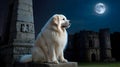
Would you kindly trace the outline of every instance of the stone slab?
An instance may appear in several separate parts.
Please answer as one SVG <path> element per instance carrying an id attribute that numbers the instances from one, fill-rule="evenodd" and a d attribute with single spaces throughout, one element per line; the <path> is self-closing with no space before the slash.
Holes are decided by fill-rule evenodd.
<path id="1" fill-rule="evenodd" d="M 45 64 L 34 63 L 30 62 L 32 63 L 16 63 L 15 62 L 14 67 L 78 67 L 78 64 L 76 62 L 72 62 L 64 63 L 55 64 L 43 63 Z M 10 66 L 9 65 L 9 67 L 10 67 Z"/>

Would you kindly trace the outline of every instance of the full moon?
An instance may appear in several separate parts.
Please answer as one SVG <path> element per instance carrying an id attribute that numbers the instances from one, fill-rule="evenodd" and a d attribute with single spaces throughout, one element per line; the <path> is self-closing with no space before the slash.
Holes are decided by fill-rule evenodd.
<path id="1" fill-rule="evenodd" d="M 106 10 L 106 8 L 104 4 L 102 3 L 97 3 L 95 6 L 95 12 L 98 14 L 103 14 Z"/>

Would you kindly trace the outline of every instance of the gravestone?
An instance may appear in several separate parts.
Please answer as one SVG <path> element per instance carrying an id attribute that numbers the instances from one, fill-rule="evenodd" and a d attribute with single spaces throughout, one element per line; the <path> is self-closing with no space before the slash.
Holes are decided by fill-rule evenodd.
<path id="1" fill-rule="evenodd" d="M 35 37 L 34 25 L 33 16 L 33 9 L 32 0 L 14 0 L 13 2 L 12 19 L 10 27 L 10 37 L 9 41 L 11 46 L 12 46 L 10 49 L 12 53 L 9 54 L 13 55 L 11 57 L 15 60 L 13 61 L 18 61 L 21 55 L 27 54 L 31 53 L 31 48 L 34 43 Z"/>

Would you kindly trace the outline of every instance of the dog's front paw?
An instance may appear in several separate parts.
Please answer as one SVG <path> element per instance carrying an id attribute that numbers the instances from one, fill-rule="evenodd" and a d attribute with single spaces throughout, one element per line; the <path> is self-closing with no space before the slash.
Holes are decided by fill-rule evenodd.
<path id="1" fill-rule="evenodd" d="M 53 61 L 54 64 L 58 64 L 60 63 L 56 60 L 57 61 Z"/>
<path id="2" fill-rule="evenodd" d="M 56 60 L 52 61 L 47 62 L 49 63 L 54 64 L 58 64 L 60 63 Z"/>
<path id="3" fill-rule="evenodd" d="M 61 59 L 63 60 L 60 60 L 60 62 L 65 63 L 69 62 L 65 59 Z"/>

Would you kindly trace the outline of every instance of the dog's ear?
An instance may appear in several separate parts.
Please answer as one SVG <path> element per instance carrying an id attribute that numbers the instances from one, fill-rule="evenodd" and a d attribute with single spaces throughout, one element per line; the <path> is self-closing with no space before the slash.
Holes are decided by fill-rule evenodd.
<path id="1" fill-rule="evenodd" d="M 57 27 L 59 24 L 59 16 L 60 15 L 56 14 L 52 17 L 52 24 L 56 25 Z"/>

